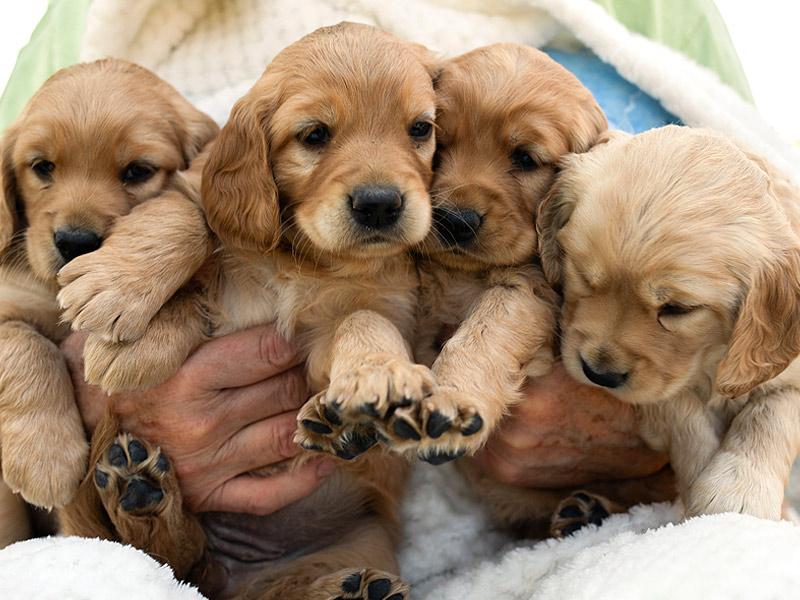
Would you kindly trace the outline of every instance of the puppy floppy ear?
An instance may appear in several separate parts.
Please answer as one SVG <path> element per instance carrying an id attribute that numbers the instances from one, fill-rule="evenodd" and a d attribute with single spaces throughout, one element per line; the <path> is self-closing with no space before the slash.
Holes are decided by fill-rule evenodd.
<path id="1" fill-rule="evenodd" d="M 422 44 L 407 41 L 406 46 L 411 52 L 418 59 L 430 76 L 435 86 L 437 79 L 450 61 L 442 57 Z"/>
<path id="2" fill-rule="evenodd" d="M 723 396 L 733 398 L 740 396 L 782 372 L 800 353 L 800 247 L 795 247 L 763 264 L 754 275 L 733 331 L 727 354 L 719 366 L 716 375 L 716 389 Z"/>
<path id="3" fill-rule="evenodd" d="M 12 155 L 17 135 L 13 127 L 8 129 L 0 144 L 0 192 L 2 196 L 0 203 L 0 255 L 8 248 L 15 233 L 23 226 L 20 212 L 22 204 L 19 196 L 16 177 L 13 166 Z"/>
<path id="4" fill-rule="evenodd" d="M 600 146 L 618 141 L 623 141 L 628 140 L 633 137 L 631 134 L 618 130 L 612 130 L 606 129 L 599 134 L 595 139 L 591 149 L 593 149 Z"/>
<path id="5" fill-rule="evenodd" d="M 278 191 L 269 165 L 267 129 L 269 117 L 267 110 L 259 110 L 254 95 L 250 93 L 238 101 L 234 106 L 228 121 L 211 147 L 202 177 L 202 202 L 209 226 L 223 242 L 232 247 L 259 252 L 271 251 L 279 243 L 279 217 Z"/>
<path id="6" fill-rule="evenodd" d="M 563 281 L 561 265 L 563 258 L 563 252 L 557 240 L 557 234 L 568 222 L 576 205 L 576 201 L 569 191 L 569 185 L 560 175 L 547 195 L 537 208 L 536 225 L 540 258 L 546 278 L 555 289 L 560 290 Z M 560 163 L 561 168 L 566 166 L 572 155 L 567 155 Z"/>
<path id="7" fill-rule="evenodd" d="M 183 153 L 187 167 L 192 160 L 212 141 L 219 135 L 220 129 L 216 123 L 211 117 L 189 105 L 183 112 L 186 130 L 183 141 Z"/>

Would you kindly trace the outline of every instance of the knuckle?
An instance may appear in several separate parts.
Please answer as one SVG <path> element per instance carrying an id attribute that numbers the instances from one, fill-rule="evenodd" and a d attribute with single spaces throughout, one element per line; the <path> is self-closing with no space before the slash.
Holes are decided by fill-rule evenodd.
<path id="1" fill-rule="evenodd" d="M 281 396 L 284 401 L 287 405 L 287 409 L 293 409 L 298 408 L 307 401 L 310 395 L 305 376 L 301 368 L 295 368 L 286 372 L 282 384 L 283 389 Z"/>
<path id="2" fill-rule="evenodd" d="M 275 453 L 283 459 L 290 458 L 298 454 L 300 448 L 293 440 L 294 433 L 296 429 L 296 425 L 294 421 L 286 420 L 281 420 L 277 426 L 276 434 L 273 439 L 275 446 Z"/>
<path id="3" fill-rule="evenodd" d="M 277 367 L 283 367 L 291 364 L 295 357 L 295 350 L 292 345 L 272 329 L 268 328 L 263 330 L 260 334 L 258 344 L 259 359 L 265 364 Z"/>

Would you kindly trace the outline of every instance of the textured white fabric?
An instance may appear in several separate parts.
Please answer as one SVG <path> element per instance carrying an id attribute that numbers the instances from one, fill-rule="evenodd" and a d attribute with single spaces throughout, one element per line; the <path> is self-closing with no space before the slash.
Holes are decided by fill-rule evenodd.
<path id="1" fill-rule="evenodd" d="M 19 542 L 0 550 L 0 599 L 9 600 L 200 600 L 204 598 L 195 588 L 176 582 L 171 570 L 138 550 L 114 542 L 73 537 L 35 539 Z"/>

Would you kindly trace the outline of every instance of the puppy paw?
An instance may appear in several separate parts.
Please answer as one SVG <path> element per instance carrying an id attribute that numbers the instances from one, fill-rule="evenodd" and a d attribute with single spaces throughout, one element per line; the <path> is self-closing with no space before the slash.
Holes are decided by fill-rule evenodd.
<path id="1" fill-rule="evenodd" d="M 86 329 L 105 341 L 116 343 L 132 341 L 142 336 L 151 320 L 174 291 L 171 286 L 162 285 L 163 279 L 137 265 L 133 265 L 121 260 L 105 247 L 88 254 L 76 258 L 65 265 L 58 274 L 58 281 L 63 286 L 57 297 L 62 313 L 62 320 L 71 324 L 73 330 Z"/>
<path id="2" fill-rule="evenodd" d="M 147 335 L 133 342 L 126 344 L 113 344 L 90 334 L 85 344 L 84 351 L 85 380 L 89 383 L 101 386 L 104 391 L 111 393 L 133 390 L 143 390 L 156 385 L 168 379 L 182 365 L 189 353 L 180 347 L 164 345 L 159 340 Z"/>
<path id="3" fill-rule="evenodd" d="M 119 434 L 97 463 L 94 474 L 94 482 L 103 503 L 111 516 L 120 514 L 147 515 L 157 514 L 164 511 L 169 503 L 165 498 L 164 490 L 167 483 L 174 485 L 172 480 L 167 481 L 167 477 L 172 477 L 169 462 L 159 449 L 126 433 Z"/>
<path id="4" fill-rule="evenodd" d="M 491 428 L 490 424 L 477 408 L 471 397 L 455 389 L 439 388 L 435 393 L 423 400 L 400 407 L 390 413 L 380 427 L 380 431 L 388 440 L 387 444 L 395 451 L 416 453 L 423 461 L 436 465 L 451 461 L 464 455 L 473 453 L 483 446 Z"/>
<path id="5" fill-rule="evenodd" d="M 705 514 L 714 514 L 728 512 L 742 513 L 765 519 L 780 520 L 784 494 L 784 482 L 778 477 L 772 476 L 762 468 L 759 468 L 746 458 L 730 452 L 720 451 L 714 457 L 689 490 L 686 512 L 687 517 Z"/>
<path id="6" fill-rule="evenodd" d="M 390 356 L 372 356 L 356 369 L 331 380 L 327 393 L 327 406 L 341 415 L 345 421 L 354 422 L 363 421 L 365 416 L 370 419 L 375 418 L 383 420 L 398 408 L 420 402 L 435 390 L 433 375 L 427 367 Z"/>
<path id="7" fill-rule="evenodd" d="M 588 525 L 599 525 L 609 516 L 611 511 L 607 500 L 600 496 L 586 492 L 578 491 L 560 502 L 551 519 L 550 534 L 556 538 L 568 537 L 576 531 Z"/>
<path id="8" fill-rule="evenodd" d="M 327 452 L 345 460 L 350 460 L 361 454 L 376 444 L 379 440 L 378 432 L 369 424 L 343 422 L 338 413 L 332 409 L 326 400 L 325 393 L 321 392 L 310 399 L 301 407 L 297 417 L 298 427 L 293 440 L 306 450 Z"/>
<path id="9" fill-rule="evenodd" d="M 205 323 L 190 294 L 186 296 L 176 295 L 151 322 L 141 337 L 129 343 L 115 344 L 93 334 L 89 335 L 84 347 L 84 372 L 86 380 L 90 383 L 99 385 L 109 393 L 131 390 L 142 390 L 161 383 L 175 373 L 189 355 L 205 338 Z"/>
<path id="10" fill-rule="evenodd" d="M 89 446 L 81 427 L 78 432 L 68 434 L 69 427 L 62 423 L 55 423 L 50 426 L 43 425 L 36 433 L 35 442 L 28 436 L 18 442 L 15 436 L 11 435 L 9 424 L 5 424 L 2 448 L 2 476 L 12 490 L 19 493 L 30 504 L 49 509 L 62 507 L 71 501 L 86 473 L 89 450 Z"/>
<path id="11" fill-rule="evenodd" d="M 312 583 L 309 590 L 308 598 L 325 598 L 331 600 L 405 600 L 409 595 L 410 591 L 408 586 L 397 576 L 390 573 L 373 569 L 343 569 L 330 575 L 321 578 Z"/>

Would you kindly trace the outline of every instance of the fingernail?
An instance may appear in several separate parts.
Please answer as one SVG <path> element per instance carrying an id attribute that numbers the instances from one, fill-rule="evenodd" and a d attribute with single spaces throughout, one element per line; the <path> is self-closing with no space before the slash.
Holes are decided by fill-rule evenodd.
<path id="1" fill-rule="evenodd" d="M 335 468 L 334 462 L 327 460 L 323 460 L 317 467 L 316 471 L 317 475 L 320 479 L 324 479 L 332 473 Z"/>

